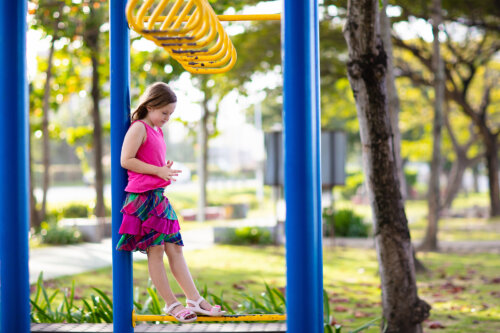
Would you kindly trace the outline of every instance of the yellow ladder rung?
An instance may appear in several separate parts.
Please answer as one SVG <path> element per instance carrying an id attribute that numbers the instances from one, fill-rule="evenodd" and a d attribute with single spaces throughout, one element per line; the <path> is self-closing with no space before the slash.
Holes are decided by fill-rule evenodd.
<path id="1" fill-rule="evenodd" d="M 206 316 L 198 316 L 196 322 L 236 322 L 240 321 L 253 322 L 276 321 L 286 321 L 286 314 L 249 314 L 247 315 L 227 315 L 214 317 Z M 173 316 L 169 315 L 139 315 L 135 313 L 135 310 L 133 310 L 132 315 L 132 324 L 134 328 L 136 326 L 136 322 L 141 321 L 148 321 L 175 322 L 179 322 Z"/>

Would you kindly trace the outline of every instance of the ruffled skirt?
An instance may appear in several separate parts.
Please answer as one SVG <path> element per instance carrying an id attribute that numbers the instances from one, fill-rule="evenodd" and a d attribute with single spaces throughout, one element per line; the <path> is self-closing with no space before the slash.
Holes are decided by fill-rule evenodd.
<path id="1" fill-rule="evenodd" d="M 142 193 L 127 193 L 122 209 L 123 219 L 119 232 L 122 236 L 117 245 L 117 250 L 147 252 L 148 247 L 159 245 L 166 243 L 172 243 L 183 246 L 179 223 L 176 214 L 167 198 L 163 195 L 164 189 L 160 188 Z"/>

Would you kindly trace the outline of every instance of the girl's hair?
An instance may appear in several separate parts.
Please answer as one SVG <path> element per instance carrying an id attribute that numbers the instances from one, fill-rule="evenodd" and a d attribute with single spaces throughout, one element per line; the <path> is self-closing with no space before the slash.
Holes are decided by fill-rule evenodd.
<path id="1" fill-rule="evenodd" d="M 172 90 L 166 83 L 160 82 L 156 82 L 149 86 L 141 97 L 139 101 L 139 105 L 132 114 L 132 121 L 142 119 L 146 117 L 148 112 L 147 107 L 160 108 L 169 104 L 177 102 L 177 98 L 175 94 Z"/>

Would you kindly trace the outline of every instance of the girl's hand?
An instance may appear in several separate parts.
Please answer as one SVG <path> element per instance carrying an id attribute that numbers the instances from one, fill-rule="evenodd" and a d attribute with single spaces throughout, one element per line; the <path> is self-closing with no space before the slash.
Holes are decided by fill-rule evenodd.
<path id="1" fill-rule="evenodd" d="M 173 161 L 167 161 L 166 165 L 162 167 L 159 167 L 159 169 L 157 173 L 157 176 L 165 180 L 176 181 L 175 177 L 179 176 L 177 175 L 182 172 L 181 170 L 177 170 L 171 169 L 171 167 L 173 163 Z"/>

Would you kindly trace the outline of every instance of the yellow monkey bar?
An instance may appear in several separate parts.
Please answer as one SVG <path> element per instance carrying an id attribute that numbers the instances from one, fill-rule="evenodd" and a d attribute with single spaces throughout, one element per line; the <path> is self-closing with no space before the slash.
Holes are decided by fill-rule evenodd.
<path id="1" fill-rule="evenodd" d="M 286 315 L 282 314 L 254 314 L 252 315 L 227 315 L 214 317 L 206 316 L 198 316 L 196 322 L 228 322 L 243 321 L 248 322 L 277 321 L 286 321 Z M 139 315 L 135 313 L 135 310 L 133 310 L 132 315 L 132 326 L 135 327 L 137 321 L 171 321 L 178 322 L 173 316 L 167 315 Z"/>
<path id="2" fill-rule="evenodd" d="M 236 51 L 229 37 L 219 21 L 262 20 L 280 20 L 280 14 L 260 15 L 223 15 L 217 16 L 207 0 L 131 0 L 127 3 L 126 14 L 130 27 L 135 31 L 164 49 L 188 71 L 192 73 L 208 74 L 225 72 L 231 69 L 235 64 L 237 57 Z"/>
<path id="3" fill-rule="evenodd" d="M 281 14 L 236 14 L 234 15 L 217 15 L 219 21 L 247 21 L 268 20 L 277 20 L 277 21 L 281 20 Z M 157 21 L 162 22 L 165 18 L 165 16 L 158 16 L 156 19 Z M 150 17 L 144 17 L 145 21 L 149 21 Z"/>

